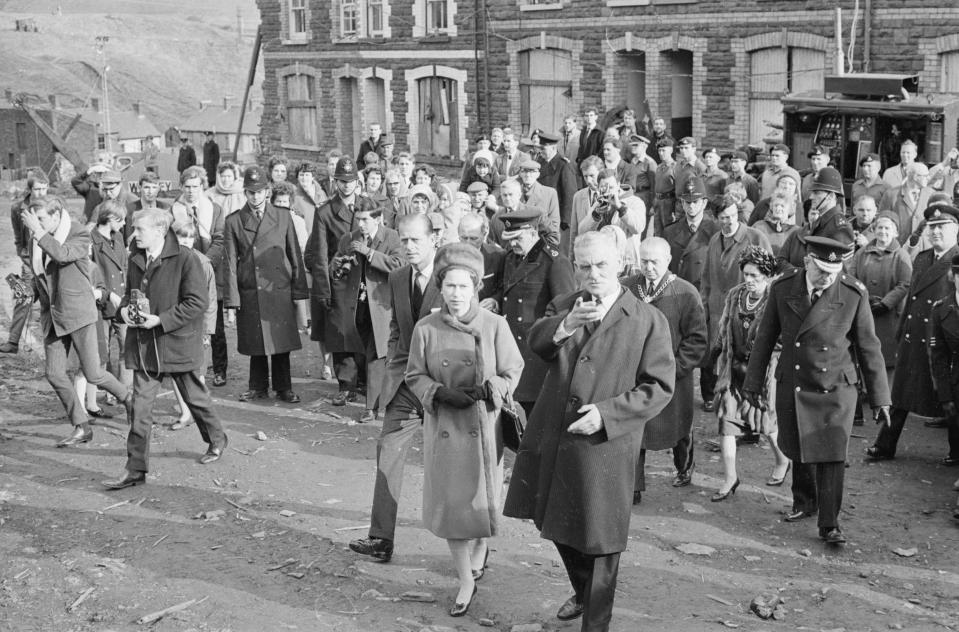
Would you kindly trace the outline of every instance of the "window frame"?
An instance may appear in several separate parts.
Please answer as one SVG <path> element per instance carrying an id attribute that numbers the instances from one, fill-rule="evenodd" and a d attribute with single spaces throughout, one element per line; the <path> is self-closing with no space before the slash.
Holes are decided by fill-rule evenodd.
<path id="1" fill-rule="evenodd" d="M 309 30 L 308 0 L 289 0 L 289 37 L 294 40 L 303 39 L 307 39 L 307 35 Z M 297 30 L 296 25 L 302 21 L 302 30 Z"/>
<path id="2" fill-rule="evenodd" d="M 317 95 L 318 81 L 316 75 L 304 73 L 291 73 L 284 76 L 284 102 L 287 130 L 286 144 L 298 146 L 314 147 L 319 145 L 319 132 L 317 128 L 318 114 Z M 308 134 L 303 134 L 296 137 L 293 132 L 293 116 L 290 110 L 312 110 L 313 125 Z M 292 99 L 290 95 L 290 81 L 305 80 L 306 98 Z"/>

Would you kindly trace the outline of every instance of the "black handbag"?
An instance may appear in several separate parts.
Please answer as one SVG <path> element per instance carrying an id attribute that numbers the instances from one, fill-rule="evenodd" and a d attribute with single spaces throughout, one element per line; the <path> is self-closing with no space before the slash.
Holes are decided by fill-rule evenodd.
<path id="1" fill-rule="evenodd" d="M 503 441 L 503 445 L 514 452 L 518 452 L 519 446 L 525 430 L 526 420 L 525 410 L 514 402 L 511 395 L 507 395 L 505 399 L 499 415 Z"/>

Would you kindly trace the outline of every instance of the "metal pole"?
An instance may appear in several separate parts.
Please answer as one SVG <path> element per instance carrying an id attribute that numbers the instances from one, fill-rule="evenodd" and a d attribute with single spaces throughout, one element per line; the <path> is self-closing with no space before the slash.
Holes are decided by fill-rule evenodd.
<path id="1" fill-rule="evenodd" d="M 483 87 L 484 97 L 484 115 L 485 113 L 484 128 L 488 134 L 491 128 L 490 121 L 491 116 L 489 98 L 490 98 L 489 89 L 490 80 L 489 75 L 489 59 L 490 51 L 486 0 L 480 0 L 483 27 L 484 41 L 484 47 L 483 45 L 484 55 L 483 63 L 484 69 L 484 83 Z"/>
<path id="2" fill-rule="evenodd" d="M 863 67 L 862 71 L 866 73 L 870 72 L 871 58 L 871 34 L 872 12 L 872 0 L 865 0 L 863 27 L 864 33 Z"/>
<path id="3" fill-rule="evenodd" d="M 482 127 L 482 109 L 479 97 L 480 91 L 479 86 L 480 78 L 479 57 L 478 26 L 480 6 L 480 0 L 474 0 L 473 31 L 474 65 L 474 100 L 476 111 L 476 122 Z"/>
<path id="4" fill-rule="evenodd" d="M 103 70 L 101 74 L 104 114 L 104 137 L 106 150 L 112 153 L 112 146 L 108 83 L 107 74 L 109 69 L 107 59 L 106 44 L 109 40 L 109 36 L 99 36 L 96 38 L 97 46 L 97 52 L 103 56 Z"/>
<path id="5" fill-rule="evenodd" d="M 260 49 L 262 41 L 262 34 L 261 27 L 258 25 L 255 39 L 247 81 L 245 88 L 241 106 L 237 132 L 234 144 L 234 161 L 239 162 L 239 148 L 245 115 L 247 108 L 250 90 L 255 79 L 256 69 Z"/>

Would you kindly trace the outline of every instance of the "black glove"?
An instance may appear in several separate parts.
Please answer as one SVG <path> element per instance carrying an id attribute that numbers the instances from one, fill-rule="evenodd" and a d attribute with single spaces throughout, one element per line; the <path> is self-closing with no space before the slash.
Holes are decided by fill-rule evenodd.
<path id="1" fill-rule="evenodd" d="M 569 224 L 566 222 L 560 222 L 560 227 L 563 232 L 569 228 Z"/>
<path id="2" fill-rule="evenodd" d="M 475 401 L 491 401 L 491 396 L 488 383 L 484 383 L 484 384 L 461 389 L 461 391 L 470 397 Z"/>
<path id="3" fill-rule="evenodd" d="M 890 308 L 881 301 L 883 300 L 879 297 L 870 297 L 870 305 L 872 313 L 877 316 L 882 315 L 889 312 Z"/>
<path id="4" fill-rule="evenodd" d="M 436 391 L 434 395 L 434 400 L 457 409 L 464 409 L 473 405 L 475 401 L 473 397 L 459 389 L 452 389 L 441 385 Z"/>

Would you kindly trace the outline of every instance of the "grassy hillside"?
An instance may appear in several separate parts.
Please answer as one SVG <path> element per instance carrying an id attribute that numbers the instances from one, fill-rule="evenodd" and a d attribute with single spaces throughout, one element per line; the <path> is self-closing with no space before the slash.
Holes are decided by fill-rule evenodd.
<path id="1" fill-rule="evenodd" d="M 95 36 L 105 35 L 111 38 L 106 46 L 111 107 L 127 109 L 138 99 L 146 113 L 161 130 L 186 118 L 196 110 L 201 99 L 221 103 L 224 96 L 232 96 L 237 103 L 242 96 L 258 17 L 255 0 L 66 0 L 9 0 L 0 5 L 0 88 L 33 94 L 45 101 L 48 94 L 56 94 L 63 104 L 78 106 L 99 95 L 98 72 L 103 63 L 95 48 Z M 40 33 L 15 32 L 15 19 L 35 18 Z M 243 19 L 243 37 L 237 37 L 237 8 Z"/>

